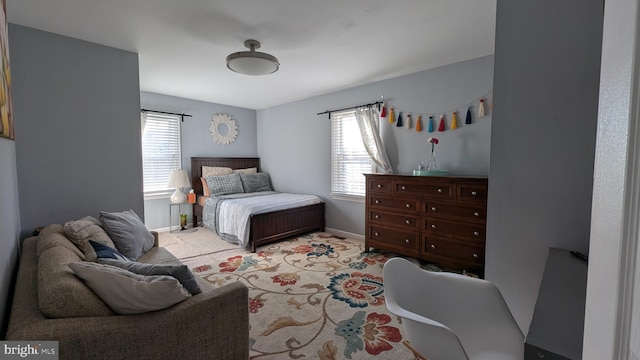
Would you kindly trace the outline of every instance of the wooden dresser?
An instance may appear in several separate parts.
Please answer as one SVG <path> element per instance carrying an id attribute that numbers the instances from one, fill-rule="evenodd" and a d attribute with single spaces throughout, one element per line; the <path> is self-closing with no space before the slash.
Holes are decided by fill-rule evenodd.
<path id="1" fill-rule="evenodd" d="M 375 248 L 425 260 L 448 270 L 467 271 L 482 277 L 484 273 L 485 238 L 486 230 L 487 179 L 470 177 L 442 177 L 372 174 L 365 174 L 367 187 L 366 198 L 365 249 Z"/>

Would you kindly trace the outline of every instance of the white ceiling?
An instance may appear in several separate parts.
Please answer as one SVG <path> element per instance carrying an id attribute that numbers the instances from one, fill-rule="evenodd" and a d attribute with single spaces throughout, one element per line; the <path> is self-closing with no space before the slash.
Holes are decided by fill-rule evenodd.
<path id="1" fill-rule="evenodd" d="M 7 15 L 10 22 L 138 53 L 139 57 L 141 90 L 216 103 L 259 109 L 491 54 L 494 50 L 496 0 L 178 0 L 7 0 Z M 242 43 L 251 38 L 262 42 L 261 51 L 277 56 L 281 64 L 279 72 L 264 76 L 248 76 L 235 73 L 226 68 L 225 58 L 229 53 L 247 50 Z"/>

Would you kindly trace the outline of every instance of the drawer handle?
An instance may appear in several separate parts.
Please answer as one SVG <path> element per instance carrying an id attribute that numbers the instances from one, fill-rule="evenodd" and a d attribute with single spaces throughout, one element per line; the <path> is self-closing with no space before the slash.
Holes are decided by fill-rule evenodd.
<path id="1" fill-rule="evenodd" d="M 472 191 L 471 194 L 473 196 L 477 196 L 477 192 L 476 191 Z"/>
<path id="2" fill-rule="evenodd" d="M 380 217 L 377 213 L 375 216 L 376 219 L 379 219 Z"/>
<path id="3" fill-rule="evenodd" d="M 380 201 L 379 200 L 375 200 L 375 204 L 380 204 Z"/>
<path id="4" fill-rule="evenodd" d="M 410 242 L 410 240 L 409 239 L 405 239 L 405 243 L 409 244 Z"/>
<path id="5" fill-rule="evenodd" d="M 439 188 L 437 190 L 438 193 L 443 193 L 443 189 Z"/>
<path id="6" fill-rule="evenodd" d="M 408 218 L 407 220 L 405 220 L 406 225 L 407 224 L 411 224 L 411 222 Z"/>
<path id="7" fill-rule="evenodd" d="M 406 190 L 406 187 L 405 186 L 401 186 L 401 190 Z"/>
<path id="8" fill-rule="evenodd" d="M 478 231 L 474 231 L 473 234 L 475 236 L 479 236 L 479 232 Z"/>
<path id="9" fill-rule="evenodd" d="M 474 216 L 478 217 L 479 215 L 480 217 L 480 213 L 478 212 L 474 212 Z"/>
<path id="10" fill-rule="evenodd" d="M 431 210 L 435 212 L 437 210 L 436 207 L 432 207 Z"/>
<path id="11" fill-rule="evenodd" d="M 411 204 L 408 203 L 404 206 L 406 206 L 406 208 L 411 208 Z"/>
<path id="12" fill-rule="evenodd" d="M 374 236 L 379 236 L 379 233 L 378 232 L 374 232 Z"/>
<path id="13" fill-rule="evenodd" d="M 379 184 L 378 183 L 377 188 L 382 188 L 382 186 L 383 185 Z"/>
<path id="14" fill-rule="evenodd" d="M 432 223 L 431 228 L 436 229 L 437 227 L 434 223 L 433 225 Z"/>
<path id="15" fill-rule="evenodd" d="M 430 246 L 432 249 L 436 249 L 436 245 L 435 244 L 431 244 Z"/>
<path id="16" fill-rule="evenodd" d="M 476 253 L 474 253 L 473 256 L 475 259 L 479 258 L 479 255 Z"/>

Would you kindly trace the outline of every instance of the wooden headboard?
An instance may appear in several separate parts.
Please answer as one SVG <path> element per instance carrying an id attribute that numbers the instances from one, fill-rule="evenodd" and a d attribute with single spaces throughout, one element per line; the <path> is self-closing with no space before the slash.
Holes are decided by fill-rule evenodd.
<path id="1" fill-rule="evenodd" d="M 260 159 L 258 158 L 223 157 L 191 157 L 191 166 L 192 186 L 196 194 L 202 194 L 203 192 L 202 183 L 200 179 L 202 175 L 202 166 L 221 167 L 229 167 L 233 169 L 239 169 L 256 167 L 260 172 Z"/>

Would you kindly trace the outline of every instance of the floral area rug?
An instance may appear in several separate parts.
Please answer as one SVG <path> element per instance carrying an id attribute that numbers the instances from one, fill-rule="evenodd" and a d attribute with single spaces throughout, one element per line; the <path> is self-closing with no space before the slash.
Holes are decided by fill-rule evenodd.
<path id="1" fill-rule="evenodd" d="M 364 241 L 339 238 L 327 233 L 314 233 L 261 247 L 255 254 L 242 250 L 217 252 L 197 257 L 192 256 L 181 260 L 190 267 L 195 274 L 218 286 L 237 281 L 243 282 L 249 289 L 250 333 L 250 349 L 251 359 L 318 359 L 324 360 L 341 359 L 413 359 L 410 351 L 401 343 L 403 339 L 401 321 L 386 310 L 382 275 L 384 262 L 396 255 L 385 253 L 363 253 Z M 222 241 L 211 232 L 212 241 Z"/>

